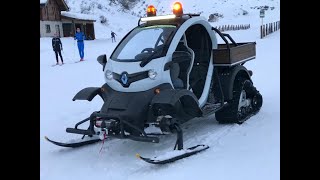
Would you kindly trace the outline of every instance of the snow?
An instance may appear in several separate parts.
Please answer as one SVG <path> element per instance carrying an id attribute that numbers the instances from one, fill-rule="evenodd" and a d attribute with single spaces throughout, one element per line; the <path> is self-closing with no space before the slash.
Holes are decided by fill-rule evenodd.
<path id="1" fill-rule="evenodd" d="M 171 0 L 143 0 L 137 1 L 136 5 L 129 11 L 122 8 L 120 4 L 115 0 L 116 3 L 110 3 L 110 1 L 100 0 L 65 0 L 69 8 L 71 13 L 85 14 L 90 15 L 95 18 L 96 22 L 94 22 L 96 38 L 100 39 L 103 38 L 111 38 L 110 34 L 112 30 L 118 35 L 123 36 L 130 30 L 137 25 L 139 18 L 146 16 L 146 9 L 148 5 L 153 5 L 156 7 L 158 15 L 163 15 L 172 14 L 171 7 L 175 1 Z M 215 13 L 223 14 L 224 18 L 219 19 L 219 21 L 212 23 L 212 26 L 227 25 L 232 25 L 249 24 L 258 26 L 262 23 L 259 15 L 260 11 L 259 9 L 250 9 L 257 6 L 263 6 L 267 5 L 275 8 L 272 10 L 265 10 L 265 17 L 263 20 L 263 24 L 274 22 L 280 20 L 280 0 L 214 0 L 216 1 L 208 0 L 179 0 L 182 4 L 185 13 L 201 13 L 202 16 L 208 19 L 210 14 Z M 107 23 L 102 25 L 100 22 L 100 16 L 106 17 Z M 242 10 L 246 10 L 249 15 L 242 15 Z"/>
<path id="2" fill-rule="evenodd" d="M 275 180 L 280 179 L 280 31 L 275 32 L 260 40 L 259 27 L 261 22 L 257 10 L 249 10 L 249 16 L 233 17 L 233 7 L 226 10 L 224 19 L 216 23 L 210 23 L 214 26 L 219 23 L 246 24 L 251 23 L 251 28 L 247 30 L 233 31 L 227 31 L 236 42 L 245 42 L 256 41 L 256 59 L 249 61 L 244 65 L 253 72 L 252 80 L 264 98 L 264 102 L 260 112 L 241 125 L 234 124 L 228 125 L 218 124 L 214 117 L 193 119 L 182 126 L 184 133 L 184 147 L 187 148 L 199 144 L 204 144 L 210 146 L 210 148 L 193 156 L 165 165 L 154 165 L 148 164 L 136 158 L 134 154 L 138 153 L 144 157 L 152 157 L 170 154 L 176 141 L 176 134 L 172 134 L 160 136 L 160 143 L 156 144 L 126 140 L 107 138 L 103 146 L 103 151 L 99 153 L 102 143 L 76 149 L 63 148 L 51 144 L 45 140 L 44 135 L 54 140 L 66 142 L 74 140 L 82 136 L 64 132 L 67 127 L 73 127 L 75 123 L 88 117 L 93 111 L 100 110 L 102 101 L 98 96 L 91 101 L 72 101 L 73 96 L 80 90 L 86 87 L 100 87 L 104 82 L 102 67 L 96 60 L 99 55 L 106 54 L 108 58 L 121 38 L 131 29 L 137 25 L 138 17 L 117 10 L 117 5 L 110 7 L 109 25 L 104 25 L 97 21 L 95 27 L 97 39 L 92 41 L 85 41 L 85 62 L 73 64 L 80 59 L 74 38 L 61 38 L 63 45 L 63 57 L 66 65 L 51 67 L 55 62 L 55 56 L 51 46 L 51 38 L 40 38 L 40 180 L 66 180 L 107 179 L 128 180 L 197 179 L 252 180 Z M 211 4 L 218 3 L 223 6 L 242 3 L 245 7 L 264 5 L 269 3 L 277 5 L 274 11 L 267 11 L 264 22 L 273 22 L 279 20 L 279 14 L 276 10 L 279 6 L 277 1 L 262 0 L 258 1 L 231 0 L 227 1 L 217 0 L 212 2 L 195 0 L 191 1 L 184 0 L 183 5 L 190 10 L 193 5 L 209 14 L 212 8 Z M 79 13 L 76 5 L 80 5 L 82 1 L 68 0 L 68 6 L 75 12 Z M 114 30 L 117 34 L 116 38 L 117 43 L 111 43 L 110 30 Z M 163 6 L 167 1 L 155 1 Z M 96 11 L 96 17 L 106 13 Z M 134 9 L 140 9 L 141 4 L 141 0 Z M 194 4 L 188 7 L 187 2 Z"/>
<path id="3" fill-rule="evenodd" d="M 235 24 L 240 24 L 255 23 L 252 21 L 261 21 L 259 16 L 260 10 L 256 9 L 251 9 L 251 7 L 267 5 L 271 7 L 275 7 L 275 9 L 265 11 L 265 15 L 264 22 L 266 23 L 270 21 L 272 22 L 277 19 L 280 20 L 280 0 L 214 0 L 180 0 L 183 8 L 183 13 L 199 13 L 207 19 L 208 19 L 210 14 L 215 13 L 223 14 L 224 18 L 220 19 L 218 22 L 212 23 L 217 25 L 222 24 L 230 23 Z M 154 5 L 157 10 L 158 15 L 172 14 L 172 8 L 175 1 L 171 0 L 149 0 L 147 1 L 140 1 L 134 8 L 135 13 L 141 16 L 145 16 L 145 8 L 149 5 Z M 248 13 L 248 15 L 242 15 L 242 10 L 246 10 Z"/>
<path id="4" fill-rule="evenodd" d="M 96 20 L 94 23 L 95 37 L 98 39 L 110 39 L 111 37 L 110 33 L 113 31 L 117 34 L 117 37 L 121 37 L 127 34 L 126 33 L 137 25 L 139 18 L 121 10 L 119 5 L 114 5 L 110 6 L 109 3 L 111 1 L 99 0 L 65 0 L 70 10 L 67 12 L 74 13 L 81 14 L 88 15 Z M 108 20 L 105 24 L 100 23 L 100 17 L 103 16 Z"/>
<path id="5" fill-rule="evenodd" d="M 61 15 L 72 18 L 80 19 L 85 20 L 96 20 L 96 17 L 95 17 L 85 14 L 70 12 L 65 11 L 61 11 Z"/>

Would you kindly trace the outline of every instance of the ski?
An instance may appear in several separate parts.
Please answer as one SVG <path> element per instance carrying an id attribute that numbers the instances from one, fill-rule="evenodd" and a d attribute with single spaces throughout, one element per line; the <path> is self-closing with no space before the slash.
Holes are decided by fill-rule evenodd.
<path id="1" fill-rule="evenodd" d="M 57 64 L 51 65 L 51 67 L 60 66 L 67 64 L 65 63 L 61 64 Z"/>
<path id="2" fill-rule="evenodd" d="M 82 61 L 76 61 L 73 63 L 77 63 L 84 62 L 84 60 Z"/>
<path id="3" fill-rule="evenodd" d="M 99 139 L 94 139 L 86 140 L 78 142 L 67 143 L 59 142 L 51 140 L 46 136 L 45 135 L 45 139 L 50 142 L 58 146 L 65 147 L 69 147 L 74 148 L 83 146 L 95 143 L 101 141 L 101 139 L 97 138 Z"/>
<path id="4" fill-rule="evenodd" d="M 136 154 L 136 157 L 148 163 L 155 164 L 164 164 L 171 163 L 176 161 L 190 156 L 207 149 L 210 147 L 206 145 L 197 145 L 184 150 L 173 150 L 175 151 L 171 154 L 173 155 L 167 154 L 165 155 L 152 158 L 146 158 L 139 155 L 141 154 Z"/>

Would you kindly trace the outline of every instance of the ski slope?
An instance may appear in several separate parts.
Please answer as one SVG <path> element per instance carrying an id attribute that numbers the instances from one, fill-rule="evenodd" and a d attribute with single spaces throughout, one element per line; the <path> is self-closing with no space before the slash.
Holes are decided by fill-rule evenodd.
<path id="1" fill-rule="evenodd" d="M 65 0 L 70 8 L 70 13 L 80 13 L 82 12 L 89 17 L 94 17 L 98 21 L 94 22 L 96 38 L 103 39 L 111 38 L 110 33 L 113 31 L 122 36 L 126 34 L 130 29 L 137 25 L 138 18 L 146 16 L 146 9 L 148 5 L 154 5 L 157 10 L 157 15 L 166 15 L 172 13 L 172 7 L 176 0 L 135 0 L 137 2 L 132 4 L 132 8 L 129 10 L 123 9 L 121 5 L 118 1 L 126 1 L 124 0 L 111 0 L 115 2 L 110 4 L 110 0 Z M 208 20 L 210 14 L 217 13 L 221 14 L 225 17 L 220 19 L 216 22 L 212 23 L 213 26 L 224 25 L 236 25 L 243 24 L 260 25 L 261 21 L 259 14 L 260 10 L 254 7 L 263 6 L 275 7 L 273 10 L 269 9 L 265 11 L 265 17 L 263 21 L 265 23 L 269 23 L 280 20 L 280 0 L 180 0 L 183 6 L 184 13 L 199 13 Z M 100 24 L 100 16 L 106 17 L 108 24 Z M 247 15 L 242 14 L 243 10 L 248 11 Z M 134 1 L 134 0 L 127 0 L 128 1 Z"/>
<path id="2" fill-rule="evenodd" d="M 63 142 L 82 137 L 78 135 L 66 133 L 65 129 L 86 118 L 94 111 L 101 109 L 102 101 L 98 96 L 90 102 L 84 101 L 72 101 L 73 96 L 80 90 L 86 87 L 99 87 L 104 83 L 102 67 L 96 60 L 99 55 L 106 54 L 108 58 L 118 43 L 111 43 L 108 30 L 120 28 L 117 24 L 122 24 L 121 31 L 116 38 L 118 42 L 138 22 L 127 18 L 133 16 L 120 12 L 115 21 L 109 26 L 99 25 L 95 27 L 96 33 L 100 34 L 95 41 L 85 41 L 85 61 L 80 63 L 73 63 L 80 59 L 74 40 L 70 38 L 61 38 L 63 45 L 63 57 L 66 64 L 62 66 L 52 66 L 55 62 L 55 56 L 51 46 L 51 38 L 40 38 L 40 173 L 40 180 L 78 180 L 99 179 L 122 180 L 153 180 L 176 179 L 180 180 L 203 179 L 234 180 L 275 180 L 280 179 L 280 31 L 274 33 L 261 40 L 259 32 L 259 18 L 254 17 L 242 18 L 244 17 L 231 18 L 225 22 L 229 21 L 234 24 L 238 24 L 240 18 L 242 23 L 251 22 L 251 28 L 247 30 L 235 31 L 227 31 L 236 42 L 256 41 L 256 59 L 245 64 L 247 68 L 253 71 L 252 81 L 264 98 L 264 102 L 260 112 L 241 125 L 234 124 L 228 125 L 219 125 L 213 115 L 209 118 L 196 118 L 183 125 L 184 135 L 184 147 L 190 147 L 197 144 L 205 144 L 211 146 L 207 150 L 196 155 L 165 165 L 160 166 L 148 164 L 136 158 L 134 154 L 139 153 L 144 156 L 149 157 L 160 155 L 172 150 L 177 136 L 173 134 L 160 137 L 160 143 L 156 144 L 116 139 L 107 139 L 102 146 L 102 142 L 92 145 L 75 149 L 71 149 L 55 146 L 45 140 L 44 136 Z M 279 20 L 276 14 L 268 20 L 272 22 Z M 213 27 L 219 23 L 212 23 Z M 122 18 L 124 23 L 119 22 Z"/>

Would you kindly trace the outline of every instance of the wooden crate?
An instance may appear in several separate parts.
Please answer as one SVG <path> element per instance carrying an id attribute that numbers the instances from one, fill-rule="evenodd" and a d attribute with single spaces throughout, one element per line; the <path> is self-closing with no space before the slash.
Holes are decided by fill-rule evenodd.
<path id="1" fill-rule="evenodd" d="M 254 42 L 247 42 L 245 43 L 237 43 L 237 47 L 233 44 L 228 45 L 231 46 L 228 48 L 226 44 L 218 44 L 218 49 L 213 49 L 213 61 L 214 65 L 221 66 L 231 66 L 246 62 L 247 61 L 254 59 L 256 55 L 256 43 Z"/>

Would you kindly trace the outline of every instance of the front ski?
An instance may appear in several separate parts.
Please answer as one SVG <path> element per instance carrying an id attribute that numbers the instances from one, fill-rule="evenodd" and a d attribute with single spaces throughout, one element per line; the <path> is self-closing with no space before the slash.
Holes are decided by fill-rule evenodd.
<path id="1" fill-rule="evenodd" d="M 65 147 L 69 147 L 74 148 L 83 146 L 95 143 L 101 141 L 101 139 L 97 138 L 99 139 L 94 139 L 86 140 L 78 142 L 67 143 L 59 142 L 51 140 L 47 137 L 45 135 L 45 139 L 50 142 L 58 146 Z"/>
<path id="2" fill-rule="evenodd" d="M 153 164 L 165 164 L 173 162 L 190 156 L 207 149 L 210 147 L 206 145 L 197 145 L 184 150 L 174 150 L 172 154 L 167 154 L 165 155 L 152 158 L 147 158 L 143 157 L 138 154 L 136 154 L 136 157 L 146 162 Z"/>

